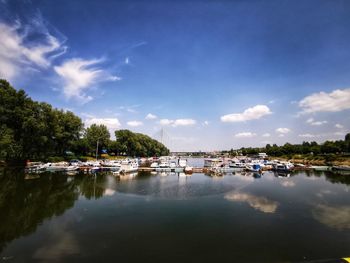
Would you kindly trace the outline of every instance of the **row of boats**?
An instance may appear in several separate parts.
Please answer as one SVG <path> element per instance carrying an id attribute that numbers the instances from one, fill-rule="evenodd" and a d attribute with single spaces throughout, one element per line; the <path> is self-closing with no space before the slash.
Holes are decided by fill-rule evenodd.
<path id="1" fill-rule="evenodd" d="M 294 164 L 290 161 L 270 160 L 262 158 L 255 159 L 244 157 L 232 158 L 212 158 L 204 159 L 204 167 L 193 167 L 189 165 L 187 159 L 183 158 L 165 156 L 160 158 L 138 159 L 140 158 L 116 160 L 96 160 L 83 162 L 78 160 L 72 160 L 69 162 L 47 163 L 28 163 L 26 170 L 29 172 L 42 172 L 46 171 L 55 172 L 76 172 L 81 171 L 86 172 L 107 171 L 111 171 L 116 174 L 125 174 L 139 171 L 140 168 L 160 172 L 181 172 L 190 173 L 194 171 L 206 171 L 216 173 L 226 173 L 238 171 L 244 171 L 257 173 L 261 173 L 262 171 L 271 170 L 281 172 L 290 172 L 294 170 L 305 170 L 328 171 L 332 170 L 343 171 L 350 171 L 350 166 L 312 166 L 301 164 Z"/>
<path id="2" fill-rule="evenodd" d="M 137 172 L 139 167 L 139 163 L 138 159 L 126 159 L 122 160 L 104 160 L 88 161 L 84 162 L 77 160 L 71 160 L 70 162 L 44 163 L 31 163 L 27 164 L 26 169 L 29 172 L 46 172 L 44 171 L 53 172 L 72 172 L 79 171 L 88 172 L 107 171 L 111 171 L 114 173 L 128 173 Z"/>
<path id="3" fill-rule="evenodd" d="M 342 165 L 344 166 L 325 166 L 307 165 L 296 163 L 295 164 L 289 161 L 274 160 L 262 159 L 253 159 L 245 157 L 241 158 L 236 158 L 230 159 L 220 158 L 204 159 L 204 167 L 208 167 L 209 171 L 216 172 L 228 172 L 240 170 L 248 171 L 253 172 L 259 172 L 266 171 L 270 170 L 280 172 L 290 172 L 294 170 L 304 170 L 327 171 L 350 171 L 350 166 Z"/>
<path id="4" fill-rule="evenodd" d="M 264 159 L 237 158 L 229 159 L 218 158 L 216 159 L 204 159 L 204 167 L 208 168 L 209 171 L 216 172 L 221 172 L 242 171 L 246 171 L 258 173 L 264 170 L 269 170 L 282 171 L 289 172 L 295 168 L 294 164 L 288 161 L 279 161 L 277 160 L 271 161 Z"/>
<path id="5" fill-rule="evenodd" d="M 102 160 L 88 161 L 84 162 L 77 160 L 72 160 L 69 162 L 46 163 L 36 162 L 28 163 L 26 167 L 27 172 L 35 173 L 44 172 L 76 172 L 81 171 L 86 172 L 111 171 L 115 174 L 123 174 L 137 172 L 141 166 L 149 166 L 150 169 L 161 172 L 185 172 L 189 173 L 193 171 L 193 168 L 187 165 L 187 160 L 178 158 L 170 157 L 162 157 L 148 160 L 135 158 L 136 159 L 110 160 Z"/>

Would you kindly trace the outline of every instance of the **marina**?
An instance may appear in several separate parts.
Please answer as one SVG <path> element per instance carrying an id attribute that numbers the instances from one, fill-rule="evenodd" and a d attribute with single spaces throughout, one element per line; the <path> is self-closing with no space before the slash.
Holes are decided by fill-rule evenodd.
<path id="1" fill-rule="evenodd" d="M 251 158 L 243 156 L 239 158 L 203 158 L 193 164 L 194 158 L 189 158 L 190 162 L 188 164 L 187 159 L 174 156 L 164 156 L 156 159 L 152 158 L 146 159 L 137 158 L 133 159 L 107 160 L 99 160 L 83 162 L 74 160 L 69 162 L 49 163 L 32 163 L 28 162 L 25 170 L 29 173 L 38 173 L 46 171 L 51 172 L 76 172 L 93 173 L 99 171 L 111 171 L 116 175 L 136 172 L 141 171 L 174 172 L 183 172 L 190 173 L 194 172 L 201 173 L 231 173 L 239 171 L 245 171 L 258 173 L 262 173 L 266 171 L 291 172 L 298 170 L 333 171 L 338 171 L 346 173 L 350 171 L 350 166 L 323 166 L 294 164 L 289 161 L 274 160 Z"/>

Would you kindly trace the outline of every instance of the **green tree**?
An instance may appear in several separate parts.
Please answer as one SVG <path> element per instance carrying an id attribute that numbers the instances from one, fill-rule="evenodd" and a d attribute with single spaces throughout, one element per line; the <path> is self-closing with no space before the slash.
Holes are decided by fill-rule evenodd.
<path id="1" fill-rule="evenodd" d="M 50 156 L 58 155 L 63 156 L 66 151 L 70 149 L 79 138 L 79 135 L 83 126 L 80 118 L 76 116 L 71 112 L 67 112 L 55 109 L 49 104 L 36 102 L 30 99 L 23 90 L 16 91 L 6 80 L 0 80 L 0 157 L 8 161 L 14 160 L 37 159 L 44 159 Z"/>
<path id="2" fill-rule="evenodd" d="M 113 146 L 115 152 L 121 154 L 125 154 L 129 156 L 135 156 L 146 157 L 155 156 L 168 155 L 169 151 L 164 145 L 146 135 L 138 133 L 134 133 L 129 130 L 119 130 L 115 132 L 116 142 Z"/>
<path id="3" fill-rule="evenodd" d="M 110 138 L 110 134 L 106 126 L 101 124 L 102 125 L 92 124 L 91 126 L 86 129 L 85 136 L 90 152 L 92 152 L 95 150 L 96 157 L 101 151 L 101 150 L 109 145 Z"/>

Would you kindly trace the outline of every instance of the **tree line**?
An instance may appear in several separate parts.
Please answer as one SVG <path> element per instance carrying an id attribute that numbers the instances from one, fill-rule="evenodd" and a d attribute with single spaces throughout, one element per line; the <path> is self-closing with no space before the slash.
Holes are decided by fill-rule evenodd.
<path id="1" fill-rule="evenodd" d="M 9 82 L 5 80 L 0 80 L 0 159 L 7 161 L 18 161 L 30 159 L 39 160 L 45 160 L 51 157 L 68 157 L 73 154 L 76 156 L 87 155 L 94 156 L 96 147 L 98 150 L 97 155 L 106 152 L 116 154 L 121 154 L 131 156 L 158 156 L 168 154 L 169 150 L 162 144 L 145 135 L 125 130 L 116 131 L 116 140 L 111 140 L 109 131 L 106 126 L 94 124 L 85 129 L 81 119 L 72 112 L 56 109 L 47 103 L 34 101 L 26 94 L 24 90 L 17 90 L 11 86 Z"/>
<path id="2" fill-rule="evenodd" d="M 284 145 L 280 146 L 268 144 L 264 147 L 258 148 L 251 148 L 253 147 L 245 148 L 243 147 L 237 150 L 231 149 L 230 153 L 233 155 L 240 153 L 244 155 L 252 155 L 257 154 L 262 152 L 266 153 L 271 156 L 278 156 L 300 154 L 324 155 L 331 154 L 339 154 L 350 153 L 350 133 L 345 135 L 344 140 L 330 141 L 326 141 L 320 144 L 314 141 L 310 142 L 305 142 L 305 141 L 301 144 L 295 144 L 285 143 Z"/>

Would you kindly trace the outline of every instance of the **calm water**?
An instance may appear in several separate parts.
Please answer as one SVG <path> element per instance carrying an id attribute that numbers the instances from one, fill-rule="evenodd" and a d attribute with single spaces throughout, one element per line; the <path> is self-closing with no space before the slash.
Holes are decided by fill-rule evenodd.
<path id="1" fill-rule="evenodd" d="M 332 174 L 299 172 L 285 178 L 269 171 L 260 177 L 253 174 L 232 174 L 221 177 L 212 177 L 202 174 L 183 176 L 176 174 L 158 174 L 144 173 L 118 178 L 108 174 L 67 176 L 62 174 L 42 174 L 36 178 L 26 178 L 21 171 L 11 170 L 0 170 L 0 239 L 1 259 L 10 262 L 201 262 L 299 262 L 304 260 L 345 257 L 350 255 L 350 176 Z"/>

